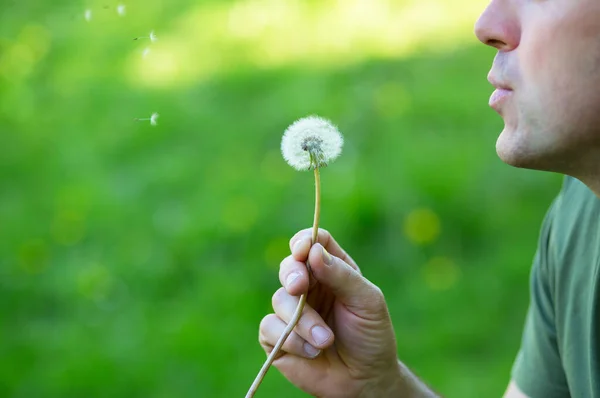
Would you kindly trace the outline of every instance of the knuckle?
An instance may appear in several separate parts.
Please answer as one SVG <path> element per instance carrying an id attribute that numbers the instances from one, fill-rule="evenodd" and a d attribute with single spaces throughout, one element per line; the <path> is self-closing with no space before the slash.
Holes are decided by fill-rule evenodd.
<path id="1" fill-rule="evenodd" d="M 327 246 L 334 240 L 332 234 L 326 229 L 321 229 L 320 227 L 317 237 L 317 241 L 323 245 L 324 247 Z"/>
<path id="2" fill-rule="evenodd" d="M 374 305 L 379 308 L 385 308 L 386 306 L 386 302 L 384 294 L 380 287 L 370 282 L 372 292 L 371 297 L 371 299 Z"/>
<path id="3" fill-rule="evenodd" d="M 374 296 L 381 297 L 383 300 L 384 295 L 382 289 L 378 286 L 376 285 L 371 282 L 369 282 L 371 286 L 372 291 Z"/>
<path id="4" fill-rule="evenodd" d="M 324 241 L 324 242 L 328 242 L 331 237 L 331 232 L 330 234 L 329 230 L 323 228 L 319 228 L 319 232 L 318 235 L 322 237 Z"/>
<path id="5" fill-rule="evenodd" d="M 258 341 L 261 346 L 265 346 L 268 345 L 265 334 L 261 331 L 260 333 L 259 331 Z"/>

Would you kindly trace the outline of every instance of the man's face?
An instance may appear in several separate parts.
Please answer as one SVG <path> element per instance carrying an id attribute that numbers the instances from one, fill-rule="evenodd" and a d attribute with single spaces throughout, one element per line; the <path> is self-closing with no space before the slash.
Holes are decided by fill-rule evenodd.
<path id="1" fill-rule="evenodd" d="M 497 140 L 496 148 L 499 158 L 512 166 L 559 172 L 574 175 L 600 170 L 600 0 L 492 0 L 476 24 L 475 33 L 481 42 L 499 49 L 488 78 L 495 85 L 502 88 L 492 96 L 490 105 L 502 115 L 506 126 Z"/>

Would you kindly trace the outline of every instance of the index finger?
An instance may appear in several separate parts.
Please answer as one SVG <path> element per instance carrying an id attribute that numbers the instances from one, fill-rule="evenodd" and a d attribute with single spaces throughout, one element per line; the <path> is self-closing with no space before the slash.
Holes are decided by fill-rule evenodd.
<path id="1" fill-rule="evenodd" d="M 312 243 L 319 243 L 331 254 L 341 259 L 360 273 L 360 270 L 357 264 L 337 242 L 330 233 L 329 231 L 321 228 L 318 229 L 317 242 Z M 294 245 L 301 240 L 307 238 L 312 238 L 312 228 L 307 228 L 296 233 L 290 240 L 290 249 L 294 257 L 299 261 L 306 261 L 311 247 L 306 248 L 302 245 L 294 250 L 295 246 Z"/>

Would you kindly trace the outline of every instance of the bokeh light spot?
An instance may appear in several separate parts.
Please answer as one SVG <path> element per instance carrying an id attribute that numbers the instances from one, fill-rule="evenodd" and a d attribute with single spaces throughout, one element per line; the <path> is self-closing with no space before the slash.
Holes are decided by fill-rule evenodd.
<path id="1" fill-rule="evenodd" d="M 21 31 L 17 39 L 14 43 L 7 43 L 6 48 L 0 56 L 0 75 L 3 75 L 7 80 L 12 81 L 24 79 L 30 75 L 38 62 L 45 56 L 48 51 L 50 44 L 50 37 L 48 31 L 39 25 L 27 25 Z"/>
<path id="2" fill-rule="evenodd" d="M 455 262 L 448 258 L 444 257 L 435 257 L 425 264 L 422 272 L 426 285 L 432 290 L 441 291 L 449 289 L 455 285 L 459 279 L 461 274 L 460 269 Z"/>
<path id="3" fill-rule="evenodd" d="M 438 237 L 441 231 L 441 222 L 437 214 L 430 209 L 424 208 L 420 208 L 412 211 L 406 217 L 404 225 L 404 232 L 406 236 L 413 244 L 422 245 L 433 243 Z"/>
<path id="4" fill-rule="evenodd" d="M 20 43 L 16 43 L 10 47 L 7 52 L 0 61 L 0 72 L 4 75 L 6 79 L 12 81 L 21 79 L 27 76 L 32 70 L 34 62 L 34 55 L 31 49 L 27 45 Z"/>

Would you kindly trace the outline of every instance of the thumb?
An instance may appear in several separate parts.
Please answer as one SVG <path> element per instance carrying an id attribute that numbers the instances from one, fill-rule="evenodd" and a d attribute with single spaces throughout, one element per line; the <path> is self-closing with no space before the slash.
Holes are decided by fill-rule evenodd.
<path id="1" fill-rule="evenodd" d="M 387 308 L 383 294 L 380 288 L 375 285 L 363 276 L 355 269 L 341 259 L 332 255 L 320 244 L 316 243 L 311 248 L 308 256 L 308 260 L 315 278 L 323 285 L 327 286 L 341 303 L 357 315 L 365 318 L 378 319 L 387 314 Z"/>

